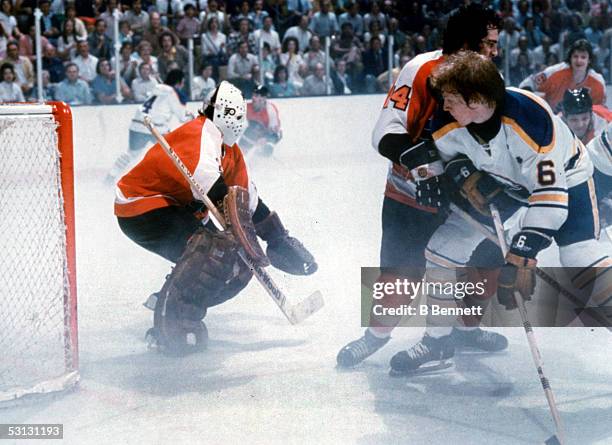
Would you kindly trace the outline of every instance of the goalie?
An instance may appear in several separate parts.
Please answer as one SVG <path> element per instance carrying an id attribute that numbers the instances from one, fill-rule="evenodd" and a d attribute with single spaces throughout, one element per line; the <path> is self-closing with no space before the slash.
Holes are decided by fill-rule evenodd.
<path id="1" fill-rule="evenodd" d="M 289 235 L 276 213 L 271 211 L 257 195 L 257 191 L 249 179 L 243 156 L 236 142 L 244 131 L 246 124 L 246 105 L 239 89 L 223 81 L 200 112 L 200 116 L 166 135 L 167 141 L 226 219 L 228 230 L 219 232 L 209 220 L 206 210 L 186 181 L 159 144 L 155 144 L 138 164 L 118 181 L 116 189 L 115 212 L 121 230 L 132 240 L 146 249 L 176 263 L 157 296 L 153 328 L 146 333 L 149 341 L 170 355 L 182 355 L 200 350 L 206 345 L 207 331 L 203 320 L 209 307 L 220 304 L 236 296 L 250 281 L 253 273 L 237 254 L 242 248 L 257 266 L 271 265 L 287 273 L 308 276 L 316 271 L 317 265 L 313 257 L 299 241 Z M 266 254 L 260 247 L 257 236 L 267 242 Z"/>

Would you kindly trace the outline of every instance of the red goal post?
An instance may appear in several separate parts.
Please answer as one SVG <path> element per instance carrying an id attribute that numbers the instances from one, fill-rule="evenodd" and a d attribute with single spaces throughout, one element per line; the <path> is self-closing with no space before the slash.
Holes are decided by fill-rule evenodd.
<path id="1" fill-rule="evenodd" d="M 64 390 L 75 385 L 79 380 L 78 364 L 77 304 L 72 119 L 70 107 L 61 102 L 49 102 L 44 104 L 14 104 L 0 105 L 0 209 L 0 350 L 0 406 L 27 396 Z"/>

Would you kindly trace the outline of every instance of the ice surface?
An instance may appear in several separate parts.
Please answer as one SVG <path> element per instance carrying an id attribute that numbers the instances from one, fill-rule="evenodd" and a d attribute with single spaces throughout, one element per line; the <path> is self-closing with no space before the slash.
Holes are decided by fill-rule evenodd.
<path id="1" fill-rule="evenodd" d="M 302 297 L 320 288 L 326 300 L 326 308 L 299 326 L 291 327 L 255 281 L 238 298 L 210 311 L 206 319 L 211 339 L 208 351 L 183 359 L 172 359 L 147 351 L 142 337 L 152 321 L 152 313 L 141 306 L 148 295 L 159 289 L 171 265 L 136 246 L 120 232 L 112 213 L 113 191 L 101 184 L 105 174 L 127 143 L 127 130 L 134 106 L 75 109 L 77 243 L 80 343 L 82 380 L 77 391 L 45 402 L 0 411 L 1 423 L 64 423 L 65 444 L 312 444 L 540 444 L 553 433 L 553 427 L 522 329 L 504 329 L 510 341 L 509 352 L 497 355 L 458 355 L 455 368 L 436 375 L 399 379 L 387 376 L 389 357 L 421 338 L 421 329 L 399 329 L 385 348 L 352 372 L 335 370 L 335 355 L 341 346 L 360 335 L 360 266 L 377 266 L 380 234 L 380 215 L 387 164 L 370 146 L 370 133 L 383 100 L 382 96 L 284 100 L 278 102 L 285 136 L 270 159 L 251 157 L 252 174 L 264 200 L 281 215 L 287 227 L 315 253 L 320 267 L 313 277 L 295 278 L 272 272 L 291 298 Z M 612 444 L 612 387 L 611 334 L 605 330 L 575 329 L 536 329 L 545 366 L 572 444 Z"/>

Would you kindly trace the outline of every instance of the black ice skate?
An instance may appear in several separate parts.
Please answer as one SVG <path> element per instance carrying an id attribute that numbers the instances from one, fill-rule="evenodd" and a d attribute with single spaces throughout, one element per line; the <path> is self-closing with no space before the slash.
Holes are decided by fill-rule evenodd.
<path id="1" fill-rule="evenodd" d="M 454 356 L 454 344 L 450 335 L 437 338 L 425 334 L 421 341 L 416 344 L 406 351 L 402 351 L 394 355 L 390 362 L 391 369 L 390 376 L 400 376 L 418 374 L 446 369 L 452 366 L 452 362 L 447 360 Z M 438 362 L 436 363 L 427 364 L 431 362 Z"/>
<path id="2" fill-rule="evenodd" d="M 340 350 L 337 356 L 337 363 L 339 368 L 349 368 L 357 365 L 377 351 L 389 341 L 390 337 L 382 338 L 376 337 L 367 329 L 363 337 L 349 343 Z"/>
<path id="3" fill-rule="evenodd" d="M 456 348 L 460 349 L 464 348 L 468 348 L 480 351 L 489 352 L 498 352 L 504 350 L 508 347 L 508 341 L 506 337 L 501 334 L 485 330 L 478 328 L 469 330 L 453 328 L 451 335 Z"/>
<path id="4" fill-rule="evenodd" d="M 145 339 L 149 348 L 156 350 L 170 356 L 182 356 L 202 351 L 207 348 L 208 338 L 208 331 L 206 326 L 203 321 L 193 322 L 192 326 L 186 326 L 183 321 L 183 331 L 178 335 L 167 337 L 160 335 L 160 330 L 156 327 L 150 328 L 145 335 Z"/>

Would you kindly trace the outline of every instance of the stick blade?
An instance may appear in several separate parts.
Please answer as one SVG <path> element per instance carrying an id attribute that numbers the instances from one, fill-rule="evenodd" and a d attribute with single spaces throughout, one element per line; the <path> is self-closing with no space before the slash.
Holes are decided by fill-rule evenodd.
<path id="1" fill-rule="evenodd" d="M 324 301 L 320 291 L 315 291 L 315 292 L 291 307 L 288 312 L 290 322 L 293 324 L 298 324 L 319 310 L 324 306 Z"/>
<path id="2" fill-rule="evenodd" d="M 553 435 L 545 441 L 545 445 L 562 445 L 562 444 L 557 436 L 558 435 Z"/>

